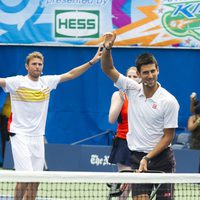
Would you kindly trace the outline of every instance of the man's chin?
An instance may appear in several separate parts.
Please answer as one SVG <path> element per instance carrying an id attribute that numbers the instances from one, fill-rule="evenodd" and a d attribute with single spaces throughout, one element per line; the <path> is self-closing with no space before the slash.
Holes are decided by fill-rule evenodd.
<path id="1" fill-rule="evenodd" d="M 38 79 L 39 78 L 41 74 L 39 73 L 35 74 L 34 74 L 31 76 L 35 79 Z"/>
<path id="2" fill-rule="evenodd" d="M 150 88 L 154 87 L 155 85 L 154 81 L 153 83 L 147 83 L 147 85 L 146 86 Z"/>

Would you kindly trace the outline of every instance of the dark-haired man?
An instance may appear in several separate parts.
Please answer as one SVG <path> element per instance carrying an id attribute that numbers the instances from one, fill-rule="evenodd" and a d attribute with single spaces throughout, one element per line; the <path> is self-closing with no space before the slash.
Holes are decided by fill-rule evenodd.
<path id="1" fill-rule="evenodd" d="M 175 129 L 178 125 L 178 115 L 179 105 L 175 97 L 162 87 L 157 81 L 159 71 L 157 62 L 155 58 L 152 54 L 146 53 L 139 55 L 136 61 L 137 72 L 143 83 L 139 84 L 135 81 L 124 76 L 117 71 L 113 64 L 111 49 L 114 43 L 116 37 L 116 33 L 106 33 L 104 36 L 104 49 L 102 55 L 101 64 L 103 72 L 112 80 L 119 89 L 124 91 L 127 94 L 129 102 L 128 109 L 128 117 L 129 131 L 127 135 L 128 146 L 132 153 L 132 160 L 133 168 L 140 171 L 155 170 L 163 171 L 167 173 L 171 173 L 175 171 L 175 160 L 173 152 L 170 146 L 172 140 L 174 136 Z M 137 184 L 133 186 L 132 191 L 133 200 L 139 199 L 148 200 L 152 189 L 153 185 L 149 184 Z M 157 199 L 168 200 L 173 199 L 173 192 L 170 185 L 165 185 L 161 186 L 157 194 Z"/>

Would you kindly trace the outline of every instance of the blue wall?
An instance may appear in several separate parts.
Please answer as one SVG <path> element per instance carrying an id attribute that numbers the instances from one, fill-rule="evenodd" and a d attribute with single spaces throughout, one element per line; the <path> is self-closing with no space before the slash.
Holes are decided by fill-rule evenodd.
<path id="1" fill-rule="evenodd" d="M 74 80 L 62 84 L 58 86 L 57 90 L 53 91 L 51 97 L 47 122 L 46 132 L 46 136 L 49 143 L 58 143 L 69 144 L 81 139 L 94 135 L 109 129 L 115 130 L 115 125 L 108 124 L 108 112 L 110 104 L 110 99 L 112 94 L 116 89 L 113 84 L 101 71 L 99 62 L 82 76 Z M 162 86 L 171 92 L 176 97 L 180 104 L 179 122 L 179 126 L 183 127 L 187 126 L 187 120 L 189 116 L 189 96 L 191 92 L 196 91 L 200 96 L 200 80 L 199 75 L 200 71 L 199 60 L 199 50 L 161 49 L 127 48 L 116 48 L 112 50 L 113 52 L 114 62 L 116 67 L 120 72 L 124 73 L 128 67 L 134 65 L 135 59 L 138 54 L 145 52 L 150 52 L 154 54 L 158 61 L 160 71 L 159 80 Z M 23 46 L 0 46 L 0 77 L 5 77 L 20 74 L 26 75 L 24 64 L 26 55 L 35 50 L 43 53 L 45 58 L 44 74 L 58 74 L 63 73 L 82 63 L 86 62 L 93 57 L 97 49 L 93 47 L 45 47 Z M 93 139 L 84 144 L 107 144 L 107 138 L 103 137 Z M 5 95 L 0 88 L 0 110 L 5 99 Z"/>
<path id="2" fill-rule="evenodd" d="M 117 171 L 116 165 L 111 165 L 108 160 L 110 154 L 111 146 L 106 146 L 100 145 L 102 146 L 86 145 L 77 145 L 55 144 L 45 144 L 46 154 L 45 156 L 47 165 L 48 166 L 48 170 L 53 171 L 85 171 L 108 172 L 112 172 Z M 181 150 L 175 149 L 174 151 L 176 159 L 176 173 L 199 173 L 200 150 L 186 150 L 188 149 Z M 7 142 L 6 147 L 6 151 L 3 166 L 4 169 L 13 169 L 13 161 L 11 148 L 10 143 L 11 142 Z"/>

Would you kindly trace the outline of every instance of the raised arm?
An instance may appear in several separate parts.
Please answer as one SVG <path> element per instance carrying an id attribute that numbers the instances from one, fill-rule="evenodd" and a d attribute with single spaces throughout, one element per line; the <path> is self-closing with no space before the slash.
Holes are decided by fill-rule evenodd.
<path id="1" fill-rule="evenodd" d="M 0 87 L 5 87 L 6 83 L 4 78 L 0 78 Z"/>
<path id="2" fill-rule="evenodd" d="M 114 124 L 118 118 L 119 115 L 121 111 L 124 101 L 124 93 L 121 91 L 118 91 L 114 92 L 111 99 L 111 103 L 109 113 L 109 122 L 112 124 Z"/>
<path id="3" fill-rule="evenodd" d="M 195 103 L 197 99 L 196 95 L 197 94 L 193 92 L 190 96 L 190 111 L 191 113 L 195 113 Z"/>
<path id="4" fill-rule="evenodd" d="M 99 47 L 96 54 L 95 55 L 90 61 L 82 65 L 75 68 L 74 68 L 66 73 L 62 74 L 61 76 L 60 83 L 66 81 L 71 80 L 81 75 L 86 71 L 94 64 L 100 60 L 102 54 L 101 49 L 101 47 Z"/>
<path id="5" fill-rule="evenodd" d="M 102 53 L 101 64 L 102 71 L 114 82 L 116 82 L 117 81 L 119 77 L 119 73 L 116 69 L 113 64 L 113 61 L 111 53 L 111 49 L 114 43 L 116 37 L 116 33 L 113 33 L 109 32 L 104 34 L 104 44 L 103 42 L 104 49 Z"/>

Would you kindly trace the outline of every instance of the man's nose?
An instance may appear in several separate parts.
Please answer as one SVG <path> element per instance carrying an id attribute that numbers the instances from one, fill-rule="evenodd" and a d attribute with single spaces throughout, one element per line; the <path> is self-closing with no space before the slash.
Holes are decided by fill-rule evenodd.
<path id="1" fill-rule="evenodd" d="M 152 78 L 153 77 L 153 73 L 151 72 L 148 73 L 148 78 Z"/>

